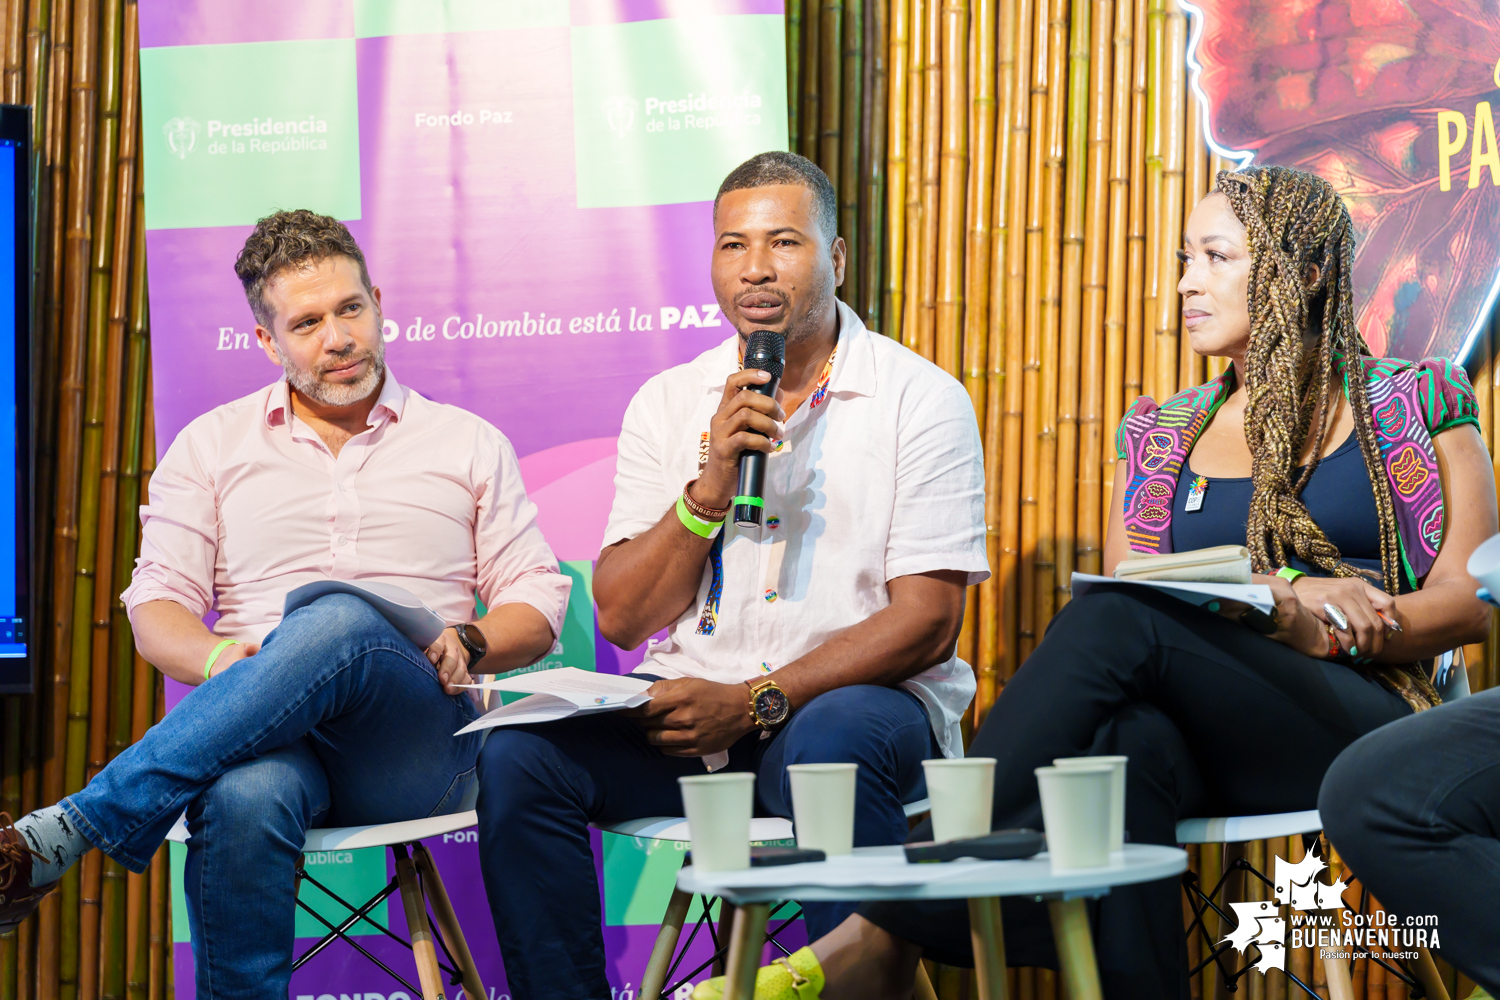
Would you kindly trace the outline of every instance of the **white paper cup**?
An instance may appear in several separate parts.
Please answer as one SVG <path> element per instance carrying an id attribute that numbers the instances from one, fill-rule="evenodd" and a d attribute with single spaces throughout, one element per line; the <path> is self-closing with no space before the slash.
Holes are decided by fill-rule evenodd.
<path id="1" fill-rule="evenodd" d="M 750 866 L 750 823 L 753 810 L 754 774 L 746 771 L 680 777 L 679 781 L 691 842 L 692 863 L 696 869 L 706 872 L 743 870 Z"/>
<path id="2" fill-rule="evenodd" d="M 1087 767 L 1108 764 L 1113 768 L 1110 794 L 1109 849 L 1113 853 L 1123 849 L 1126 785 L 1126 769 L 1129 757 L 1121 755 L 1105 755 L 1101 756 L 1053 759 L 1053 765 L 1062 768 Z"/>
<path id="3" fill-rule="evenodd" d="M 982 836 L 991 832 L 995 758 L 926 759 L 923 763 L 930 802 L 934 841 L 944 841 Z"/>
<path id="4" fill-rule="evenodd" d="M 1110 792 L 1113 770 L 1108 764 L 1090 767 L 1043 767 L 1035 769 L 1038 784 L 1051 865 L 1053 869 L 1074 869 L 1102 867 L 1109 864 Z"/>
<path id="5" fill-rule="evenodd" d="M 799 848 L 822 850 L 829 857 L 852 854 L 853 845 L 855 796 L 858 765 L 853 763 L 788 764 L 797 843 Z"/>

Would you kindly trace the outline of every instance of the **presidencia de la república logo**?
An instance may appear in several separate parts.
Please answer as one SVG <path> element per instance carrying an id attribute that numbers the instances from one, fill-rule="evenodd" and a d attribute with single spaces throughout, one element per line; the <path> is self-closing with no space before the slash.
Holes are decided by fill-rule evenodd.
<path id="1" fill-rule="evenodd" d="M 1291 863 L 1276 855 L 1274 870 L 1275 901 L 1230 902 L 1238 926 L 1222 939 L 1247 956 L 1253 946 L 1257 956 L 1249 967 L 1263 973 L 1272 968 L 1286 972 L 1286 948 L 1316 948 L 1316 957 L 1347 961 L 1359 954 L 1373 951 L 1398 959 L 1415 959 L 1419 948 L 1439 948 L 1441 944 L 1436 916 L 1399 916 L 1384 910 L 1369 914 L 1350 911 L 1341 897 L 1347 886 L 1341 879 L 1325 883 L 1317 877 L 1328 867 L 1313 848 L 1300 862 Z"/>
<path id="2" fill-rule="evenodd" d="M 295 203 L 348 221 L 361 218 L 357 73 L 353 39 L 334 39 L 149 47 L 141 49 L 145 135 L 159 138 L 145 142 L 146 228 L 177 229 L 249 225 L 276 207 Z M 321 69 L 317 88 L 306 87 L 299 68 L 313 64 Z"/>
<path id="3" fill-rule="evenodd" d="M 178 116 L 170 119 L 161 128 L 171 153 L 180 159 L 184 159 L 196 149 L 197 137 L 201 127 L 194 118 Z"/>
<path id="4" fill-rule="evenodd" d="M 750 156 L 767 149 L 786 149 L 784 21 L 780 15 L 672 18 L 575 26 L 570 34 L 577 207 L 606 208 L 711 201 L 725 174 Z M 690 54 L 687 58 L 662 58 L 672 52 Z"/>

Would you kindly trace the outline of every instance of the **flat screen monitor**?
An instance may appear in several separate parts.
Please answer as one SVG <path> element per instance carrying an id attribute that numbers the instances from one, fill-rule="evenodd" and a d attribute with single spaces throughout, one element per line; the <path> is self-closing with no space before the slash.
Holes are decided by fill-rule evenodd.
<path id="1" fill-rule="evenodd" d="M 31 234 L 33 230 L 30 108 L 24 106 L 0 105 L 0 693 L 27 693 L 33 689 L 34 674 L 28 641 L 32 509 L 30 428 Z"/>

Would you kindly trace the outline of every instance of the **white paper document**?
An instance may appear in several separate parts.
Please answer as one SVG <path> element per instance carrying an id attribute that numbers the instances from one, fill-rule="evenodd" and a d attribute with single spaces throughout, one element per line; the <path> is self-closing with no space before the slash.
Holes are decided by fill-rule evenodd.
<path id="1" fill-rule="evenodd" d="M 1214 600 L 1230 600 L 1253 606 L 1267 614 L 1276 606 L 1270 587 L 1263 584 L 1239 584 L 1211 583 L 1169 580 L 1125 580 L 1074 572 L 1071 579 L 1072 598 L 1079 598 L 1096 586 L 1103 585 L 1150 588 L 1196 605 L 1202 605 Z"/>
<path id="2" fill-rule="evenodd" d="M 530 697 L 496 708 L 459 731 L 458 735 L 505 725 L 531 724 L 557 720 L 581 714 L 592 714 L 635 707 L 649 700 L 645 692 L 652 682 L 627 675 L 602 674 L 571 667 L 563 667 L 509 677 L 466 686 L 473 688 L 526 694 Z"/>
<path id="3" fill-rule="evenodd" d="M 296 610 L 328 594 L 347 593 L 360 597 L 369 603 L 419 648 L 425 650 L 435 641 L 446 627 L 446 623 L 414 594 L 400 586 L 376 581 L 352 581 L 327 579 L 302 585 L 287 594 L 283 609 L 283 619 Z"/>

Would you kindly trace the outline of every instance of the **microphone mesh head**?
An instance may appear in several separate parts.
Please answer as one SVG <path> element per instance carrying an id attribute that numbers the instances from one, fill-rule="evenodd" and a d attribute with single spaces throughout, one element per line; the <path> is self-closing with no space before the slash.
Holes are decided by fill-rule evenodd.
<path id="1" fill-rule="evenodd" d="M 781 333 L 770 331 L 758 331 L 749 338 L 744 354 L 744 368 L 768 371 L 775 380 L 779 380 L 784 371 L 785 339 Z"/>

